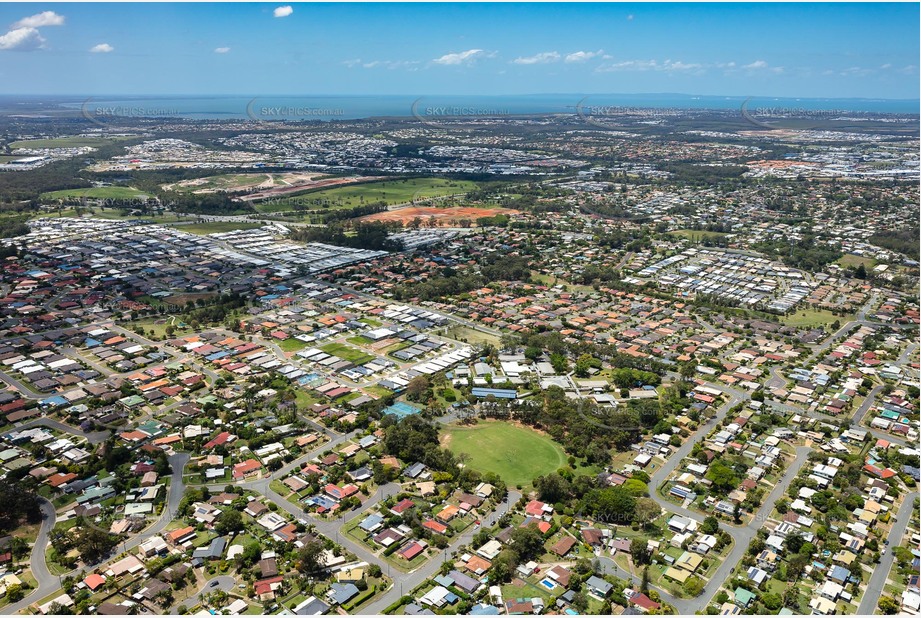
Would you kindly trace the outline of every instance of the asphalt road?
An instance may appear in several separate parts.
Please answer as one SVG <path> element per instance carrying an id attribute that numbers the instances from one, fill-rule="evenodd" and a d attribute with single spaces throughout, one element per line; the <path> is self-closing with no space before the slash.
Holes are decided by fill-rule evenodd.
<path id="1" fill-rule="evenodd" d="M 3 615 L 14 614 L 47 596 L 56 589 L 60 587 L 58 577 L 51 574 L 47 567 L 45 556 L 45 552 L 49 542 L 49 535 L 56 522 L 56 514 L 53 505 L 44 498 L 40 498 L 43 521 L 30 555 L 30 569 L 38 584 L 33 592 L 16 603 L 12 603 L 3 608 Z"/>
<path id="2" fill-rule="evenodd" d="M 872 615 L 877 606 L 880 597 L 884 589 L 886 581 L 894 563 L 895 559 L 892 549 L 900 544 L 907 529 L 912 512 L 915 508 L 914 503 L 920 497 L 917 491 L 906 495 L 896 517 L 896 520 L 887 538 L 889 542 L 886 554 L 881 557 L 880 562 L 873 570 L 857 612 L 858 615 Z"/>
<path id="3" fill-rule="evenodd" d="M 876 397 L 883 390 L 884 386 L 881 384 L 874 387 L 868 394 L 864 401 L 855 413 L 852 419 L 853 425 L 860 426 L 863 418 L 868 411 L 873 407 Z"/>
<path id="4" fill-rule="evenodd" d="M 221 590 L 227 592 L 231 592 L 236 585 L 234 577 L 228 576 L 219 576 L 205 582 L 201 589 L 193 595 L 171 608 L 170 613 L 174 615 L 178 614 L 178 608 L 182 606 L 189 608 L 194 607 L 202 596 L 208 594 Z"/>
<path id="5" fill-rule="evenodd" d="M 518 491 L 509 491 L 505 501 L 501 502 L 494 511 L 483 519 L 479 528 L 472 527 L 462 534 L 454 538 L 452 543 L 444 550 L 442 561 L 434 556 L 420 567 L 410 573 L 401 575 L 392 568 L 394 583 L 392 587 L 376 601 L 362 610 L 363 615 L 381 614 L 384 609 L 398 600 L 403 594 L 407 593 L 440 570 L 443 561 L 452 559 L 458 547 L 471 543 L 474 535 L 480 528 L 492 526 L 522 497 Z"/>
<path id="6" fill-rule="evenodd" d="M 710 581 L 709 592 L 696 599 L 697 605 L 696 610 L 704 610 L 712 598 L 723 584 L 741 563 L 750 543 L 760 529 L 763 528 L 771 513 L 777 500 L 783 496 L 807 459 L 812 447 L 797 447 L 795 458 L 786 470 L 784 474 L 763 501 L 762 505 L 748 524 L 741 527 L 733 526 L 728 529 L 735 542 L 729 554 L 720 564 Z"/>
<path id="7" fill-rule="evenodd" d="M 60 579 L 68 575 L 74 575 L 83 571 L 83 569 L 76 569 L 59 577 L 51 574 L 47 567 L 45 554 L 49 541 L 49 535 L 56 522 L 55 509 L 51 503 L 42 498 L 42 511 L 45 516 L 30 557 L 30 567 L 38 585 L 33 592 L 18 603 L 11 604 L 4 608 L 4 614 L 13 614 L 50 595 L 60 588 Z M 150 526 L 124 543 L 121 551 L 126 552 L 136 547 L 147 539 L 162 532 L 172 521 L 185 490 L 182 478 L 184 467 L 190 458 L 185 452 L 168 457 L 172 468 L 171 479 L 167 503 L 159 519 Z"/>
<path id="8" fill-rule="evenodd" d="M 710 579 L 709 592 L 694 599 L 673 599 L 678 603 L 672 603 L 680 614 L 692 614 L 705 609 L 710 599 L 741 561 L 751 541 L 762 527 L 773 509 L 775 502 L 782 497 L 813 449 L 806 447 L 797 447 L 797 455 L 782 477 L 765 498 L 761 506 L 748 525 L 742 526 L 727 526 L 733 538 L 734 544 L 728 556 L 723 560 L 715 573 Z M 664 510 L 703 522 L 704 515 L 668 501 L 660 495 L 657 490 L 662 484 L 691 452 L 695 443 L 703 440 L 716 425 L 724 419 L 730 408 L 748 398 L 748 394 L 729 387 L 713 384 L 712 386 L 724 392 L 728 399 L 710 420 L 701 425 L 693 437 L 687 440 L 670 456 L 665 464 L 651 475 L 650 486 L 650 495 Z"/>
<path id="9" fill-rule="evenodd" d="M 90 445 L 98 444 L 106 440 L 110 434 L 108 431 L 86 432 L 51 418 L 45 417 L 39 417 L 15 426 L 18 429 L 26 429 L 34 427 L 43 426 L 76 436 L 87 440 Z"/>

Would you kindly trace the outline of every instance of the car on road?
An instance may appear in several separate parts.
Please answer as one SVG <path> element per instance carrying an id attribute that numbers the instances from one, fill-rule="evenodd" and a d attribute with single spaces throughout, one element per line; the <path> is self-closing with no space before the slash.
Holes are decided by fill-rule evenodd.
<path id="1" fill-rule="evenodd" d="M 218 586 L 220 582 L 217 580 L 212 580 L 214 581 L 210 582 L 209 587 L 213 588 Z"/>
<path id="2" fill-rule="evenodd" d="M 885 547 L 880 551 L 880 555 L 882 556 L 886 554 L 887 548 Z"/>

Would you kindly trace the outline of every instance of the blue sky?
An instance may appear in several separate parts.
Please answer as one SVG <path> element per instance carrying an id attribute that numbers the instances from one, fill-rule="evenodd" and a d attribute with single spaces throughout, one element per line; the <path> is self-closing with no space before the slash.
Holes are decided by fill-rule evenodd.
<path id="1" fill-rule="evenodd" d="M 211 4 L 119 4 L 0 4 L 0 81 L 6 94 L 409 94 L 672 93 L 811 97 L 918 98 L 919 4 L 314 4 L 255 3 Z"/>

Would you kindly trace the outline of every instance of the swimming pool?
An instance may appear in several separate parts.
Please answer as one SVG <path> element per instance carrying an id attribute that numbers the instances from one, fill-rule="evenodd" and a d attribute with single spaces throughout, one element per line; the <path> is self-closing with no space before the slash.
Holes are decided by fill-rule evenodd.
<path id="1" fill-rule="evenodd" d="M 539 582 L 542 585 L 549 590 L 553 590 L 556 586 L 556 585 L 552 580 L 548 578 L 545 578 Z"/>

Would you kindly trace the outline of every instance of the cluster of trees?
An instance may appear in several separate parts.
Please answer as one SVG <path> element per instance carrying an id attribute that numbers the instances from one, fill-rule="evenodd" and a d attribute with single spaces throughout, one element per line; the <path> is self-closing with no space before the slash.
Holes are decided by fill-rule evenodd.
<path id="1" fill-rule="evenodd" d="M 843 254 L 838 248 L 828 245 L 819 243 L 817 238 L 814 234 L 806 233 L 800 240 L 792 241 L 785 239 L 772 240 L 755 244 L 753 248 L 765 254 L 779 259 L 788 266 L 808 271 L 818 271 L 824 266 L 839 259 Z"/>
<path id="2" fill-rule="evenodd" d="M 643 473 L 636 474 L 620 486 L 608 486 L 593 476 L 575 475 L 570 468 L 564 468 L 553 473 L 535 479 L 534 484 L 541 499 L 560 508 L 560 512 L 570 512 L 592 517 L 596 521 L 607 523 L 613 525 L 648 526 L 662 513 L 656 502 L 648 497 L 648 476 Z"/>
<path id="3" fill-rule="evenodd" d="M 304 242 L 320 242 L 335 245 L 369 250 L 398 251 L 403 249 L 402 243 L 389 237 L 390 233 L 400 228 L 400 223 L 373 222 L 358 222 L 350 228 L 350 234 L 340 222 L 332 223 L 324 227 L 303 227 L 292 230 L 290 237 L 294 240 Z"/>
<path id="4" fill-rule="evenodd" d="M 327 224 L 339 221 L 344 221 L 387 211 L 387 203 L 382 201 L 369 204 L 366 204 L 344 209 L 337 209 L 330 212 L 326 212 L 319 215 L 319 222 Z M 295 204 L 295 211 L 299 207 Z M 310 219 L 315 221 L 315 218 Z"/>
<path id="5" fill-rule="evenodd" d="M 869 237 L 869 242 L 876 245 L 890 250 L 899 252 L 916 260 L 921 252 L 921 228 L 914 226 L 902 230 L 876 234 Z"/>
<path id="6" fill-rule="evenodd" d="M 29 233 L 30 229 L 27 224 L 28 216 L 10 216 L 8 217 L 0 217 L 0 238 L 11 238 L 23 236 Z"/>
<path id="7" fill-rule="evenodd" d="M 82 517 L 78 517 L 73 528 L 66 531 L 54 533 L 51 538 L 51 544 L 55 554 L 56 561 L 64 566 L 72 566 L 76 565 L 76 559 L 67 557 L 67 555 L 71 550 L 75 550 L 83 562 L 88 565 L 96 564 L 111 554 L 120 542 L 120 537 L 88 524 Z"/>
<path id="8" fill-rule="evenodd" d="M 512 531 L 510 541 L 505 549 L 500 552 L 493 561 L 490 573 L 491 581 L 506 582 L 510 580 L 519 564 L 540 557 L 544 552 L 544 536 L 537 528 L 536 524 L 525 527 L 518 527 Z"/>
<path id="9" fill-rule="evenodd" d="M 449 451 L 440 447 L 437 426 L 418 415 L 410 415 L 398 420 L 392 415 L 385 415 L 381 422 L 385 435 L 383 442 L 383 447 L 386 452 L 397 457 L 404 462 L 420 462 L 435 470 L 455 474 L 457 470 L 457 463 L 453 454 Z"/>
<path id="10" fill-rule="evenodd" d="M 586 459 L 587 463 L 604 465 L 610 462 L 610 450 L 625 450 L 638 441 L 644 432 L 660 426 L 663 416 L 660 402 L 653 400 L 632 401 L 626 406 L 611 408 L 602 407 L 589 400 L 573 400 L 565 396 L 563 389 L 553 386 L 541 393 L 542 397 L 538 400 L 510 408 L 497 404 L 488 408 L 483 412 L 488 416 L 498 418 L 512 418 L 546 432 L 572 456 Z"/>
<path id="11" fill-rule="evenodd" d="M 253 213 L 255 209 L 247 202 L 234 200 L 230 195 L 223 193 L 197 194 L 161 191 L 160 196 L 161 203 L 178 213 L 187 213 L 209 215 L 232 215 Z"/>
<path id="12" fill-rule="evenodd" d="M 668 172 L 672 175 L 669 180 L 683 185 L 708 186 L 729 182 L 740 182 L 744 173 L 750 170 L 747 166 L 737 165 L 712 166 L 681 162 L 670 162 L 657 166 L 662 170 Z"/>
<path id="13" fill-rule="evenodd" d="M 41 519 L 40 501 L 37 495 L 17 483 L 13 483 L 3 478 L 0 482 L 0 502 L 3 506 L 0 510 L 0 533 L 5 533 L 13 530 L 23 522 L 36 523 Z"/>
<path id="14" fill-rule="evenodd" d="M 211 299 L 200 299 L 194 302 L 190 301 L 186 304 L 185 310 L 182 314 L 185 321 L 192 325 L 199 324 L 211 324 L 224 322 L 229 317 L 248 304 L 247 298 L 239 293 L 233 293 L 220 295 Z"/>
<path id="15" fill-rule="evenodd" d="M 401 286 L 395 290 L 396 298 L 401 299 L 417 297 L 423 300 L 435 300 L 450 296 L 460 295 L 488 284 L 505 281 L 515 281 L 530 282 L 531 278 L 530 262 L 526 256 L 490 254 L 482 258 L 479 264 L 479 273 L 471 269 L 457 270 L 449 267 L 442 270 L 441 274 L 424 281 Z"/>

